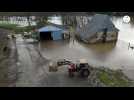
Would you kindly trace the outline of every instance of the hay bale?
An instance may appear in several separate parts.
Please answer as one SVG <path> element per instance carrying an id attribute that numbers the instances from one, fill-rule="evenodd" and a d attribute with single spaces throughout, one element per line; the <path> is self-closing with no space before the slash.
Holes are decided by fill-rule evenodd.
<path id="1" fill-rule="evenodd" d="M 50 62 L 49 65 L 49 72 L 54 72 L 58 71 L 58 67 L 56 62 Z"/>

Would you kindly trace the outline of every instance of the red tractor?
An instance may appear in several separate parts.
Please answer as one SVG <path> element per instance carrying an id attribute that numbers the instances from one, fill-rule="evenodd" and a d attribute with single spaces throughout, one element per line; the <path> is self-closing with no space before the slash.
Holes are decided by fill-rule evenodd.
<path id="1" fill-rule="evenodd" d="M 70 77 L 73 77 L 75 72 L 79 72 L 80 76 L 84 77 L 88 77 L 90 74 L 91 69 L 90 71 L 91 68 L 87 62 L 86 59 L 80 59 L 78 63 L 76 63 L 76 64 L 71 61 L 65 59 L 61 59 L 57 61 L 57 66 L 59 66 L 60 68 L 60 66 L 64 65 L 68 65 L 68 72 Z M 52 68 L 57 69 L 58 67 L 54 67 Z M 51 66 L 50 69 L 52 66 L 51 64 Z"/>
<path id="2" fill-rule="evenodd" d="M 72 77 L 74 76 L 74 72 L 79 72 L 82 77 L 88 77 L 90 73 L 90 67 L 88 63 L 87 63 L 85 59 L 80 59 L 80 61 L 76 64 L 73 63 L 69 64 L 68 71 L 69 72 L 69 76 Z"/>

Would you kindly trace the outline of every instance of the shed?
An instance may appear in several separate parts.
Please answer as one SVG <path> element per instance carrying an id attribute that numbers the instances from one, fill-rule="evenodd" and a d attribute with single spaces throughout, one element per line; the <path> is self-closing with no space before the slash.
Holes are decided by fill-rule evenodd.
<path id="1" fill-rule="evenodd" d="M 55 26 L 50 25 L 46 25 L 48 26 L 43 27 L 38 30 L 39 34 L 39 38 L 42 40 L 58 40 L 62 39 L 63 35 L 63 29 L 59 28 Z"/>
<path id="2" fill-rule="evenodd" d="M 118 35 L 118 31 L 119 31 L 115 26 L 108 15 L 101 14 L 98 14 L 94 15 L 89 23 L 83 27 L 82 28 L 78 27 L 77 30 L 78 35 L 80 39 L 86 42 L 92 43 L 100 41 L 110 41 L 117 40 Z"/>
<path id="3" fill-rule="evenodd" d="M 70 26 L 66 25 L 61 25 L 53 23 L 48 23 L 48 25 L 53 26 L 54 26 L 63 30 L 63 33 L 69 34 L 70 30 L 69 32 L 70 29 Z"/>

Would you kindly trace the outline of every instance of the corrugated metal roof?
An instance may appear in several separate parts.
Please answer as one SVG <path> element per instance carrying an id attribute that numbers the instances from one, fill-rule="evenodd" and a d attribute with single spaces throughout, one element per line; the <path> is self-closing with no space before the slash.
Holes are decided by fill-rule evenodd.
<path id="1" fill-rule="evenodd" d="M 51 25 L 50 25 L 43 27 L 38 30 L 40 32 L 44 32 L 55 31 L 59 31 L 63 30 L 59 28 Z"/>

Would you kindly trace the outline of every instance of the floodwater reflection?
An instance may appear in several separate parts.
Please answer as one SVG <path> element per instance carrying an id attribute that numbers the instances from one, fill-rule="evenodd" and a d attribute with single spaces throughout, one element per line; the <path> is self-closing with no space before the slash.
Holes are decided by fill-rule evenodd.
<path id="1" fill-rule="evenodd" d="M 56 60 L 57 59 L 64 59 L 62 58 L 69 59 L 75 61 L 82 58 L 87 59 L 91 65 L 96 66 L 106 66 L 110 68 L 116 69 L 119 68 L 134 69 L 134 51 L 130 49 L 128 51 L 128 44 L 129 42 L 133 44 L 134 42 L 134 28 L 133 24 L 129 23 L 130 24 L 126 24 L 122 22 L 122 17 L 113 17 L 112 20 L 115 25 L 120 31 L 119 30 L 119 35 L 117 43 L 109 43 L 101 44 L 103 43 L 89 45 L 91 44 L 85 44 L 76 40 L 62 41 L 64 40 L 56 41 L 44 41 L 39 43 L 39 47 L 44 57 L 48 57 L 47 58 Z"/>

